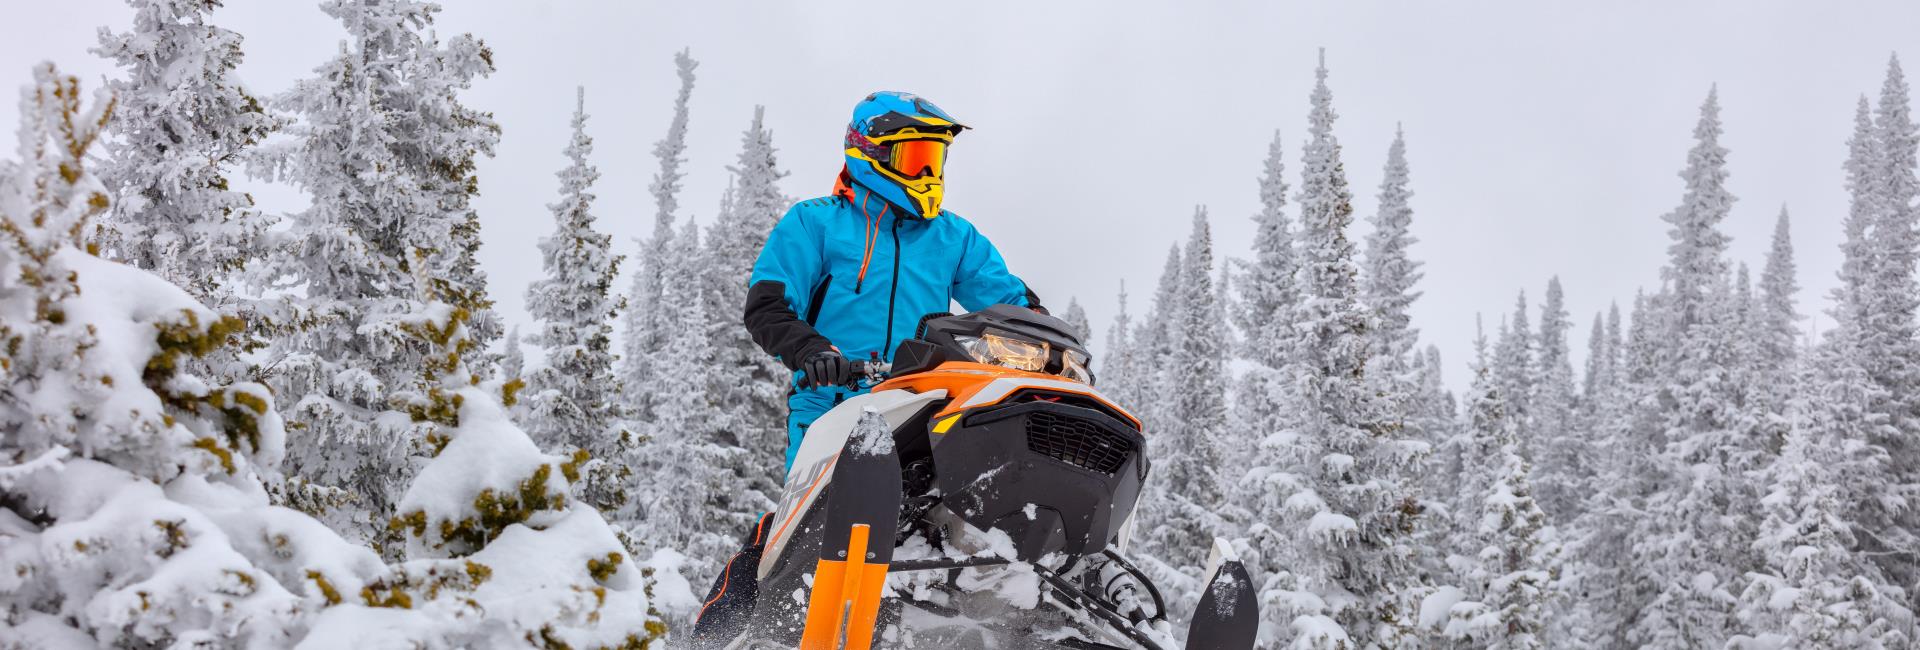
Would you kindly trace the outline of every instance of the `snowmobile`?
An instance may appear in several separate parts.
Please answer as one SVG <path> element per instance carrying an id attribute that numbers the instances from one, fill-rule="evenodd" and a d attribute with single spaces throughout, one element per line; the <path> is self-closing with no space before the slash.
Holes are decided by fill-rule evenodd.
<path id="1" fill-rule="evenodd" d="M 1094 388 L 1089 355 L 1064 321 L 1021 307 L 999 305 L 964 315 L 934 314 L 922 320 L 915 337 L 900 344 L 892 364 L 856 361 L 855 371 L 873 391 L 841 403 L 812 424 L 789 471 L 777 511 L 766 515 L 747 541 L 752 552 L 735 557 L 695 628 L 696 648 L 866 649 L 871 647 L 974 648 L 1123 648 L 1170 650 L 1175 646 L 1164 597 L 1147 575 L 1124 556 L 1131 518 L 1149 471 L 1142 421 Z M 1215 538 L 1199 604 L 1189 621 L 1186 648 L 1251 649 L 1259 617 L 1248 573 L 1225 543 Z M 722 599 L 730 600 L 727 617 L 709 615 Z"/>

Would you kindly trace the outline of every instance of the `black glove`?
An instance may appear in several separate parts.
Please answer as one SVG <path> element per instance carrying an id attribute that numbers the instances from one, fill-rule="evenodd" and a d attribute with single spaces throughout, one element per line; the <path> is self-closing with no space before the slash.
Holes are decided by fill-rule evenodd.
<path id="1" fill-rule="evenodd" d="M 852 367 L 848 360 L 836 350 L 823 350 L 807 357 L 801 365 L 802 376 L 800 380 L 801 388 L 814 388 L 828 386 L 845 386 L 852 382 Z"/>

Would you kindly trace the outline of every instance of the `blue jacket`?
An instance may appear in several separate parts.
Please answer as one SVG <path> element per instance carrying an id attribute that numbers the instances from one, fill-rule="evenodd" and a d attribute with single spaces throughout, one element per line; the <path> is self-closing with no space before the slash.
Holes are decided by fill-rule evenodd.
<path id="1" fill-rule="evenodd" d="M 753 340 L 794 370 L 812 353 L 836 346 L 848 359 L 890 359 L 901 341 L 912 337 L 923 315 L 950 311 L 952 301 L 970 312 L 1000 303 L 1038 307 L 1038 299 L 1021 280 L 1010 273 L 998 251 L 971 223 L 946 210 L 933 220 L 905 214 L 865 187 L 843 181 L 834 195 L 795 203 L 773 229 L 751 273 L 745 319 Z"/>

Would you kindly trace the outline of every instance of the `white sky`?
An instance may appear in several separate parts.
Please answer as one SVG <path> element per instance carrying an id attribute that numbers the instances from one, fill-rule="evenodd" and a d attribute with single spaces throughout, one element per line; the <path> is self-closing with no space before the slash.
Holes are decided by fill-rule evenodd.
<path id="1" fill-rule="evenodd" d="M 485 265 L 502 312 L 521 322 L 524 287 L 540 273 L 535 241 L 549 230 L 575 85 L 585 84 L 601 172 L 597 214 L 628 254 L 651 223 L 651 144 L 666 131 L 675 84 L 671 53 L 687 46 L 701 63 L 692 109 L 689 175 L 682 210 L 709 219 L 754 104 L 765 104 L 793 197 L 824 195 L 841 163 L 840 138 L 852 103 L 872 90 L 897 89 L 923 94 L 977 129 L 962 137 L 949 160 L 949 206 L 979 225 L 1050 305 L 1078 296 L 1103 334 L 1125 279 L 1136 316 L 1145 310 L 1168 244 L 1185 236 L 1194 204 L 1210 207 L 1220 255 L 1247 257 L 1260 163 L 1273 130 L 1283 131 L 1295 187 L 1316 47 L 1326 46 L 1346 163 L 1359 217 L 1369 216 L 1395 122 L 1405 124 L 1413 176 L 1417 258 L 1427 263 L 1414 323 L 1446 354 L 1450 384 L 1464 385 L 1475 312 L 1496 323 L 1523 287 L 1536 306 L 1549 276 L 1561 276 L 1576 325 L 1572 343 L 1581 357 L 1591 316 L 1613 299 L 1627 307 L 1636 287 L 1655 287 L 1667 240 L 1660 215 L 1677 205 L 1695 111 L 1712 83 L 1719 84 L 1737 206 L 1727 224 L 1736 258 L 1759 270 L 1774 217 L 1783 203 L 1793 211 L 1804 313 L 1820 313 L 1835 271 L 1845 198 L 1840 167 L 1856 95 L 1877 92 L 1889 52 L 1920 53 L 1920 2 L 1291 3 L 1187 2 L 776 3 L 450 0 L 438 26 L 442 34 L 471 31 L 492 45 L 499 71 L 466 96 L 472 106 L 493 112 L 505 129 L 497 156 L 480 165 Z M 309 1 L 229 0 L 214 21 L 247 37 L 243 76 L 258 95 L 282 91 L 334 52 L 344 32 Z M 112 69 L 87 52 L 101 23 L 124 30 L 131 12 L 117 0 L 18 3 L 0 25 L 0 88 L 19 87 L 36 61 L 51 60 L 92 84 Z M 269 209 L 297 209 L 299 195 L 251 183 Z M 18 119 L 14 102 L 0 100 L 0 124 Z"/>

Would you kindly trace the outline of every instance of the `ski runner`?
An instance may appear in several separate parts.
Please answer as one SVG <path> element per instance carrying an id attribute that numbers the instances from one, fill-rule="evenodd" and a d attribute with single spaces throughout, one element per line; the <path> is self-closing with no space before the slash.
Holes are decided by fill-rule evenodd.
<path id="1" fill-rule="evenodd" d="M 971 223 L 941 208 L 947 148 L 964 126 L 927 100 L 901 91 L 873 93 L 857 104 L 845 135 L 845 164 L 829 196 L 799 202 L 790 208 L 770 234 L 750 277 L 744 319 L 753 340 L 795 372 L 789 402 L 786 461 L 788 471 L 809 425 L 834 406 L 869 389 L 854 374 L 850 359 L 889 362 L 900 342 L 912 336 L 924 315 L 946 312 L 955 301 L 970 312 L 998 304 L 1018 305 L 1046 313 L 1038 298 L 1024 282 L 1010 273 L 998 251 Z M 767 513 L 714 583 L 695 625 L 694 641 L 736 636 L 757 591 L 756 570 L 767 536 Z"/>

